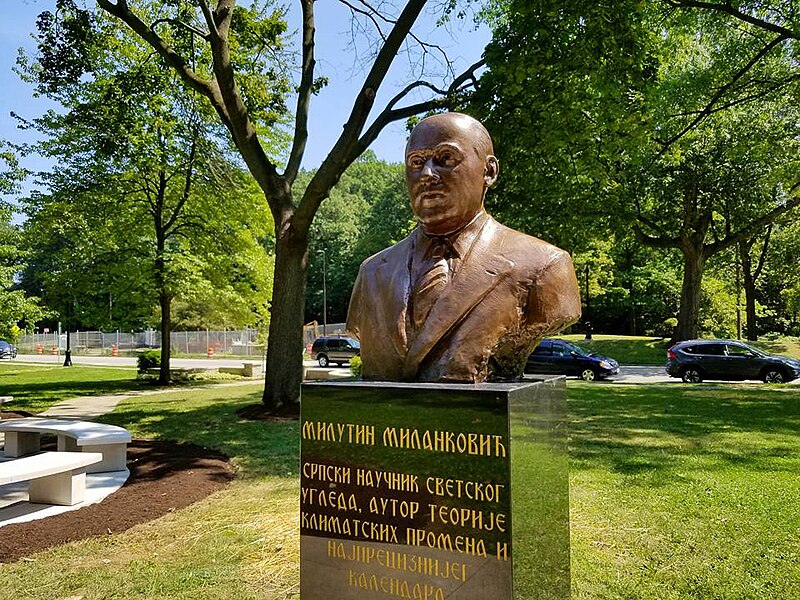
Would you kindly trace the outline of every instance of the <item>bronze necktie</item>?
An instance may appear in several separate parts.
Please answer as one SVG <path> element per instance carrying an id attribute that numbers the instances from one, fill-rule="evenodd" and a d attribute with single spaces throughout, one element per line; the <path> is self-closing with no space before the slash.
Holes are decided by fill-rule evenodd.
<path id="1" fill-rule="evenodd" d="M 419 329 L 426 319 L 432 307 L 449 281 L 450 275 L 450 269 L 447 260 L 454 251 L 446 240 L 442 238 L 431 238 L 431 246 L 426 255 L 426 268 L 418 278 L 414 285 L 412 301 L 413 305 L 413 322 L 415 329 Z"/>

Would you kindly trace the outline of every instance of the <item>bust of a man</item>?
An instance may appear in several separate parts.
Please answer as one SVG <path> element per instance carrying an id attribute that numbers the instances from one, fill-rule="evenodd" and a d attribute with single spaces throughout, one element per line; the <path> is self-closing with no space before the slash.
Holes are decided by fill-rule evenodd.
<path id="1" fill-rule="evenodd" d="M 406 149 L 406 184 L 418 226 L 403 240 L 362 262 L 351 298 L 346 328 L 361 341 L 362 377 L 372 380 L 480 383 L 486 380 L 512 380 L 521 376 L 527 357 L 543 336 L 555 333 L 580 318 L 580 297 L 570 255 L 552 245 L 499 224 L 483 210 L 485 193 L 498 177 L 499 167 L 488 132 L 476 119 L 460 113 L 444 113 L 425 118 L 412 130 Z"/>

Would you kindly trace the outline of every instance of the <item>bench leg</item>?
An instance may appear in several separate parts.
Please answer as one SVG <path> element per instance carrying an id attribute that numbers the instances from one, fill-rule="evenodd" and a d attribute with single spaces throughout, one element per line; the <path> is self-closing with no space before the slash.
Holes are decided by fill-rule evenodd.
<path id="1" fill-rule="evenodd" d="M 79 449 L 85 452 L 98 452 L 103 454 L 103 461 L 90 465 L 87 470 L 87 473 L 98 473 L 111 472 L 125 470 L 127 467 L 127 443 L 118 443 L 116 444 L 105 444 L 101 445 L 85 446 Z"/>
<path id="2" fill-rule="evenodd" d="M 31 432 L 5 432 L 4 453 L 6 458 L 16 458 L 35 453 L 40 452 L 40 434 Z"/>
<path id="3" fill-rule="evenodd" d="M 56 474 L 32 480 L 29 489 L 29 502 L 56 505 L 71 506 L 84 501 L 85 493 L 86 472 L 82 471 L 77 472 L 69 472 Z"/>
<path id="4" fill-rule="evenodd" d="M 57 435 L 57 451 L 62 452 L 80 452 L 83 450 L 77 446 L 77 442 L 75 438 L 65 435 Z"/>

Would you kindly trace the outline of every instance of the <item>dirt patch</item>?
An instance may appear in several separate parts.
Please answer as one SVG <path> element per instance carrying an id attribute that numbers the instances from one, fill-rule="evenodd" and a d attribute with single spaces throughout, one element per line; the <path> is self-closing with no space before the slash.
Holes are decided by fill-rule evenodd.
<path id="1" fill-rule="evenodd" d="M 100 503 L 32 522 L 10 525 L 0 528 L 0 562 L 12 562 L 22 557 L 56 545 L 88 538 L 122 532 L 137 524 L 149 521 L 202 499 L 225 486 L 235 475 L 226 456 L 195 445 L 158 441 L 134 441 L 128 446 L 128 467 L 131 475 L 125 485 Z"/>
<path id="2" fill-rule="evenodd" d="M 10 419 L 27 417 L 31 417 L 35 416 L 34 414 L 26 411 L 10 411 L 4 410 L 0 412 L 0 419 L 4 420 L 6 419 Z"/>

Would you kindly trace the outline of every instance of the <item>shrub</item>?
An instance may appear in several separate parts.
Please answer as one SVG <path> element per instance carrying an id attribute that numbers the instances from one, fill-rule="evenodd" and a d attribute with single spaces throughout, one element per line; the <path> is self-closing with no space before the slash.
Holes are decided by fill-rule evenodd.
<path id="1" fill-rule="evenodd" d="M 139 354 L 137 358 L 137 369 L 139 374 L 145 374 L 148 369 L 160 368 L 161 362 L 161 350 L 149 350 Z"/>
<path id="2" fill-rule="evenodd" d="M 349 360 L 350 371 L 354 378 L 361 379 L 362 363 L 361 357 L 357 355 Z"/>

